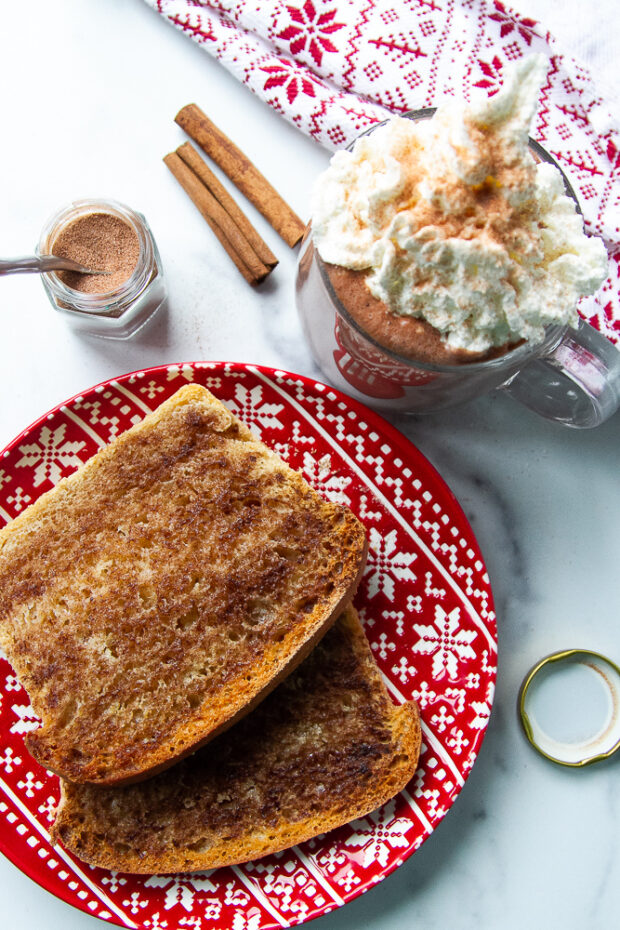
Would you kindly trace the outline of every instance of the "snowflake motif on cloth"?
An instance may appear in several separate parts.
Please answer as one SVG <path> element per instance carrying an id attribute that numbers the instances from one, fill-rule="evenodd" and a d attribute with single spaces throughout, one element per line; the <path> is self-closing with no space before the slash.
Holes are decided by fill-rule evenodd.
<path id="1" fill-rule="evenodd" d="M 286 9 L 292 22 L 277 34 L 277 38 L 284 40 L 288 43 L 290 52 L 293 56 L 301 56 L 303 52 L 308 52 L 315 65 L 320 66 L 325 52 L 337 53 L 338 49 L 329 36 L 345 27 L 343 23 L 334 21 L 337 13 L 336 7 L 322 12 L 314 6 L 311 0 L 306 0 L 302 7 L 298 8 L 287 5 Z"/>
<path id="2" fill-rule="evenodd" d="M 264 83 L 264 90 L 267 91 L 273 88 L 282 88 L 289 104 L 293 104 L 300 92 L 309 97 L 314 98 L 316 94 L 316 87 L 322 83 L 312 76 L 299 75 L 294 67 L 285 58 L 277 58 L 273 64 L 261 66 L 261 71 L 268 75 Z"/>

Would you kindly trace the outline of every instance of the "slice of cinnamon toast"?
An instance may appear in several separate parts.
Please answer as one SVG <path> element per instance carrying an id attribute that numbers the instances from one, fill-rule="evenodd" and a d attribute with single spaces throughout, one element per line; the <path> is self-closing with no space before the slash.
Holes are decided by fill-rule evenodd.
<path id="1" fill-rule="evenodd" d="M 255 711 L 204 749 L 149 781 L 127 787 L 109 788 L 64 783 L 52 836 L 89 864 L 132 873 L 185 872 L 239 863 L 284 849 L 364 815 L 389 800 L 408 783 L 416 768 L 422 739 L 416 703 L 395 706 L 390 699 L 354 609 L 348 608 L 308 657 Z"/>
<path id="2" fill-rule="evenodd" d="M 27 747 L 41 764 L 75 783 L 126 784 L 155 774 L 196 749 L 250 710 L 308 654 L 354 594 L 365 562 L 366 542 L 363 527 L 348 509 L 325 501 L 206 389 L 189 384 L 0 530 L 0 642 L 23 684 L 43 725 L 26 737 Z"/>

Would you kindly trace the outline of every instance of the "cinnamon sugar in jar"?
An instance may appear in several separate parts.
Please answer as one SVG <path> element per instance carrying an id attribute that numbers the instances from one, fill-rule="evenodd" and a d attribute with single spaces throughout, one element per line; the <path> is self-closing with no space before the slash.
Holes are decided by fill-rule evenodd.
<path id="1" fill-rule="evenodd" d="M 121 339 L 131 336 L 144 326 L 166 300 L 166 293 L 159 253 L 150 228 L 142 215 L 115 200 L 78 200 L 55 214 L 44 227 L 37 249 L 39 255 L 52 254 L 70 258 L 90 268 L 108 273 L 100 275 L 61 271 L 42 274 L 42 281 L 52 305 L 78 329 L 99 336 Z"/>

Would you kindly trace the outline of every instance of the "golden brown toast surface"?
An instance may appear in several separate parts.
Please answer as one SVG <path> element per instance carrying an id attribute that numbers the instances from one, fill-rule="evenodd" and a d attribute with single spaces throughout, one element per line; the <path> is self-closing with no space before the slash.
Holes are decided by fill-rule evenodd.
<path id="1" fill-rule="evenodd" d="M 258 708 L 204 749 L 149 781 L 121 788 L 63 784 L 61 805 L 54 828 L 54 837 L 90 864 L 123 871 L 142 872 L 190 871 L 246 861 L 290 846 L 368 813 L 395 795 L 413 777 L 420 750 L 420 727 L 416 704 L 392 705 L 354 610 L 349 607 L 307 658 Z"/>
<path id="2" fill-rule="evenodd" d="M 362 526 L 349 510 L 325 501 L 261 442 L 203 387 L 185 387 L 0 531 L 0 640 L 44 725 L 27 737 L 27 746 L 41 763 L 72 781 L 111 784 L 138 780 L 164 768 L 215 735 L 265 695 L 289 669 L 302 660 L 354 593 L 364 564 L 366 543 Z"/>

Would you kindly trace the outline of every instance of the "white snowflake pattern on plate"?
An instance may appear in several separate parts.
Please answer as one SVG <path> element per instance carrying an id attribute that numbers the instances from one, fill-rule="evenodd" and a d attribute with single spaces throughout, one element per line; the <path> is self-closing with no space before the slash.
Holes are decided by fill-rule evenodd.
<path id="1" fill-rule="evenodd" d="M 130 427 L 186 382 L 206 385 L 330 499 L 349 505 L 366 524 L 370 546 L 368 566 L 355 599 L 374 653 L 394 701 L 418 697 L 423 720 L 423 746 L 419 770 L 410 786 L 380 811 L 286 852 L 255 862 L 199 875 L 135 876 L 90 869 L 88 887 L 81 878 L 83 865 L 68 856 L 61 860 L 47 839 L 59 795 L 57 778 L 35 764 L 25 752 L 22 738 L 39 723 L 9 664 L 0 658 L 0 846 L 10 858 L 19 849 L 21 867 L 37 881 L 86 912 L 144 930 L 212 930 L 226 926 L 237 930 L 275 930 L 325 913 L 371 887 L 417 849 L 449 809 L 475 759 L 492 705 L 496 655 L 495 624 L 488 578 L 470 528 L 444 483 L 415 448 L 383 420 L 331 389 L 299 376 L 252 366 L 207 362 L 164 366 L 132 374 L 99 385 L 50 412 L 16 440 L 3 455 L 0 494 L 0 522 L 16 514 L 16 487 L 34 501 L 53 481 L 68 474 L 119 431 Z"/>

